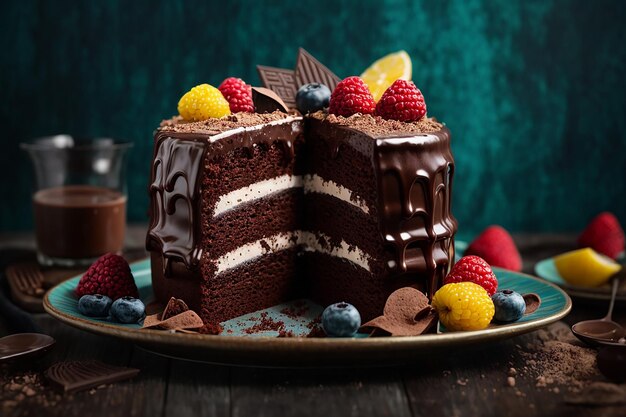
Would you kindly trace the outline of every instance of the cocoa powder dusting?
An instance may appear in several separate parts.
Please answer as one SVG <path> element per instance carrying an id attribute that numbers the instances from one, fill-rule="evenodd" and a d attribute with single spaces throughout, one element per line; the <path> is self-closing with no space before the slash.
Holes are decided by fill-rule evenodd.
<path id="1" fill-rule="evenodd" d="M 405 135 L 431 133 L 442 130 L 443 125 L 433 118 L 424 117 L 418 121 L 412 122 L 404 122 L 384 119 L 379 116 L 358 113 L 348 117 L 338 116 L 321 111 L 309 114 L 309 117 L 361 131 L 374 137 L 381 137 L 389 135 Z"/>
<path id="2" fill-rule="evenodd" d="M 194 122 L 185 121 L 180 115 L 161 122 L 159 130 L 186 133 L 201 133 L 213 135 L 237 128 L 244 127 L 250 127 L 276 121 L 287 118 L 288 114 L 278 111 L 271 113 L 236 113 L 220 118 L 214 118 L 202 121 Z"/>
<path id="3" fill-rule="evenodd" d="M 572 391 L 581 389 L 584 385 L 584 383 L 599 374 L 596 364 L 596 352 L 592 349 L 559 341 L 546 341 L 533 354 L 527 355 L 537 362 L 538 375 L 536 379 L 536 385 L 539 387 L 545 387 L 553 384 L 560 385 L 565 385 L 571 388 Z"/>

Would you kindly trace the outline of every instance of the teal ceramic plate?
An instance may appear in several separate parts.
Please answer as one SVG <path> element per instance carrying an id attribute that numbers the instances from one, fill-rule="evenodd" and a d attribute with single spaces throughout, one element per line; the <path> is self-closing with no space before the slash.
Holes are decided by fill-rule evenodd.
<path id="1" fill-rule="evenodd" d="M 558 320 L 567 315 L 571 308 L 571 299 L 557 286 L 534 277 L 499 269 L 494 269 L 500 283 L 500 288 L 510 288 L 522 293 L 537 293 L 541 298 L 541 304 L 538 310 L 515 323 L 504 325 L 495 325 L 483 330 L 467 332 L 444 332 L 411 337 L 361 337 L 347 339 L 292 337 L 277 337 L 277 331 L 249 334 L 263 316 L 273 322 L 284 321 L 284 331 L 297 335 L 306 335 L 310 330 L 308 323 L 321 312 L 323 308 L 306 300 L 301 300 L 271 308 L 222 323 L 225 330 L 220 336 L 174 333 L 156 330 L 141 330 L 138 325 L 126 325 L 86 317 L 77 312 L 77 299 L 73 292 L 80 277 L 71 278 L 51 289 L 44 298 L 44 306 L 47 312 L 56 318 L 72 326 L 95 333 L 127 340 L 154 352 L 179 358 L 209 362 L 261 366 L 382 366 L 417 361 L 430 351 L 478 344 L 511 337 L 538 329 Z M 151 277 L 149 261 L 145 260 L 131 265 L 142 300 L 147 304 L 152 300 Z M 305 312 L 294 317 L 292 309 L 298 309 Z"/>
<path id="2" fill-rule="evenodd" d="M 548 281 L 557 285 L 565 290 L 570 295 L 575 297 L 600 300 L 610 300 L 611 292 L 611 287 L 609 283 L 596 288 L 588 288 L 573 286 L 567 283 L 560 275 L 554 263 L 553 257 L 538 262 L 535 266 L 535 271 L 536 275 Z M 622 282 L 617 294 L 616 299 L 622 301 L 626 301 L 626 278 L 626 267 L 619 273 L 622 277 Z M 622 264 L 626 264 L 625 259 L 622 257 L 620 261 Z"/>

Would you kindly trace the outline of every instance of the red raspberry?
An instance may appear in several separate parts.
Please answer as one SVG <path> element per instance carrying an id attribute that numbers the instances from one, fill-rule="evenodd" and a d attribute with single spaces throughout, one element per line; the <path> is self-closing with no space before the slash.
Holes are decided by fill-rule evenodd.
<path id="1" fill-rule="evenodd" d="M 245 112 L 254 113 L 254 108 L 251 86 L 247 84 L 241 79 L 233 77 L 229 77 L 222 82 L 218 88 L 229 104 L 230 109 L 232 113 L 241 112 Z"/>
<path id="2" fill-rule="evenodd" d="M 521 271 L 522 267 L 522 260 L 519 252 L 510 234 L 503 228 L 497 225 L 493 225 L 486 228 L 468 247 L 465 251 L 463 255 L 475 255 L 481 257 L 492 266 L 499 267 L 515 271 Z"/>
<path id="3" fill-rule="evenodd" d="M 76 289 L 76 295 L 79 297 L 89 294 L 100 294 L 108 296 L 113 300 L 126 296 L 139 297 L 138 290 L 128 264 L 126 260 L 121 256 L 110 253 L 104 255 L 94 262 L 80 280 Z"/>
<path id="4" fill-rule="evenodd" d="M 386 119 L 391 119 L 406 122 L 418 121 L 425 115 L 427 110 L 423 95 L 413 82 L 400 79 L 398 79 L 384 92 L 376 107 L 376 114 Z"/>
<path id="5" fill-rule="evenodd" d="M 596 251 L 614 259 L 616 259 L 620 253 L 624 252 L 625 244 L 625 239 L 624 232 L 617 218 L 611 212 L 603 212 L 594 218 L 578 238 L 578 243 L 579 247 L 590 247 Z"/>
<path id="6" fill-rule="evenodd" d="M 338 83 L 331 95 L 329 107 L 329 113 L 341 116 L 348 117 L 356 113 L 367 114 L 373 113 L 375 109 L 375 103 L 372 95 L 366 84 L 358 76 L 351 76 Z"/>
<path id="7" fill-rule="evenodd" d="M 464 282 L 471 282 L 482 286 L 487 292 L 491 296 L 497 291 L 498 283 L 497 279 L 490 266 L 486 261 L 477 256 L 463 256 L 453 267 L 451 271 L 444 280 L 444 284 Z"/>

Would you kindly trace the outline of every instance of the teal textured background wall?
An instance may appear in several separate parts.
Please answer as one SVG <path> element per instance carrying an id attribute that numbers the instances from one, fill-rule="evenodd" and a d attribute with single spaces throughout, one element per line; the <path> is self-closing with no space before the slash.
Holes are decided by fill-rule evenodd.
<path id="1" fill-rule="evenodd" d="M 323 0 L 290 2 L 226 1 L 52 1 L 18 0 L 3 2 L 0 25 L 3 54 L 0 60 L 2 148 L 0 152 L 0 230 L 32 228 L 30 205 L 31 168 L 18 147 L 20 140 L 60 132 L 90 135 L 110 135 L 135 142 L 130 162 L 129 189 L 129 221 L 146 221 L 148 167 L 151 156 L 151 133 L 160 120 L 175 113 L 178 98 L 191 87 L 204 81 L 216 85 L 227 76 L 237 76 L 258 85 L 255 63 L 291 68 L 299 46 L 305 47 L 341 77 L 358 74 L 374 60 L 391 51 L 406 49 L 413 58 L 415 82 L 425 94 L 430 114 L 446 122 L 452 132 L 457 168 L 453 209 L 464 233 L 473 233 L 495 222 L 515 231 L 576 231 L 596 212 L 610 209 L 626 222 L 626 1 L 544 0 L 357 1 L 341 2 Z"/>

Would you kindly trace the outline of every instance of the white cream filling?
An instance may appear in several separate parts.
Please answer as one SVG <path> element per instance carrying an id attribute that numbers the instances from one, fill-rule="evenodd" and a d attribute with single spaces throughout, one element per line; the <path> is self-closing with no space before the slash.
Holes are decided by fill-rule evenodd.
<path id="1" fill-rule="evenodd" d="M 236 249 L 221 256 L 216 260 L 217 270 L 216 275 L 224 272 L 260 257 L 269 254 L 292 248 L 301 245 L 305 251 L 318 252 L 345 259 L 365 269 L 369 272 L 371 267 L 369 267 L 370 257 L 357 247 L 350 247 L 346 242 L 342 240 L 339 246 L 330 248 L 324 247 L 319 243 L 319 238 L 329 241 L 328 237 L 320 233 L 315 233 L 297 230 L 292 232 L 281 233 L 243 245 Z"/>
<path id="2" fill-rule="evenodd" d="M 319 193 L 332 196 L 350 204 L 362 210 L 365 214 L 369 214 L 369 209 L 364 200 L 359 197 L 353 198 L 353 192 L 349 189 L 329 180 L 325 180 L 317 174 L 303 176 L 285 175 L 262 181 L 241 188 L 220 196 L 214 208 L 214 212 L 213 216 L 216 217 L 243 204 L 272 195 L 272 194 L 294 188 L 304 187 L 304 193 Z"/>
<path id="3" fill-rule="evenodd" d="M 304 176 L 304 194 L 312 192 L 330 195 L 341 200 L 357 207 L 367 214 L 369 214 L 369 209 L 364 200 L 357 196 L 353 200 L 353 192 L 349 189 L 329 180 L 325 180 L 317 174 Z"/>
<path id="4" fill-rule="evenodd" d="M 214 216 L 218 216 L 227 211 L 233 209 L 239 205 L 253 201 L 270 195 L 282 191 L 293 188 L 302 187 L 302 176 L 284 175 L 274 178 L 258 182 L 246 187 L 244 187 L 221 196 L 216 203 L 214 210 Z"/>
<path id="5" fill-rule="evenodd" d="M 315 233 L 303 231 L 295 231 L 298 235 L 298 244 L 303 245 L 303 250 L 311 252 L 318 252 L 345 259 L 365 269 L 369 272 L 370 257 L 358 247 L 354 246 L 350 247 L 343 239 L 339 245 L 340 246 L 328 248 L 321 245 L 318 239 L 320 237 L 327 242 L 331 240 L 328 237 L 321 233 Z"/>

